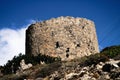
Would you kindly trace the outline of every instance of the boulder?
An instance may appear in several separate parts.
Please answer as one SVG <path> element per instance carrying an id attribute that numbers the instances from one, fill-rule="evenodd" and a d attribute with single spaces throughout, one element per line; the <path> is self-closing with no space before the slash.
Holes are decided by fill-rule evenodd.
<path id="1" fill-rule="evenodd" d="M 25 64 L 25 60 L 23 58 L 20 63 L 20 69 L 23 70 L 27 69 L 33 66 L 32 65 L 31 63 Z"/>

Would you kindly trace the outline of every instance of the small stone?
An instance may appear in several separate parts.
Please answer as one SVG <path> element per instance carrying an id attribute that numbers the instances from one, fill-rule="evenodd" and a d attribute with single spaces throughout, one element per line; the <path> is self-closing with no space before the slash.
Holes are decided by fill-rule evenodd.
<path id="1" fill-rule="evenodd" d="M 78 76 L 78 74 L 76 73 L 69 73 L 71 74 L 67 74 L 65 77 L 66 80 L 73 78 L 73 76 Z"/>
<path id="2" fill-rule="evenodd" d="M 84 75 L 84 76 L 79 79 L 83 80 L 90 80 L 91 77 L 87 74 Z"/>
<path id="3" fill-rule="evenodd" d="M 105 79 L 110 79 L 110 76 L 108 75 L 104 75 Z"/>
<path id="4" fill-rule="evenodd" d="M 97 64 L 96 67 L 98 70 L 102 69 L 103 66 L 99 64 Z"/>

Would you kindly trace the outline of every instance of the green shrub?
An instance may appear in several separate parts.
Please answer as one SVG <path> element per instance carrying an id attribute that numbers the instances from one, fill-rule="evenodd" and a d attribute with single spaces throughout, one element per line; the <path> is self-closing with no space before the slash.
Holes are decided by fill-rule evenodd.
<path id="1" fill-rule="evenodd" d="M 24 55 L 20 53 L 18 56 L 14 56 L 14 58 L 13 59 L 8 61 L 3 67 L 2 73 L 5 75 L 7 74 L 16 73 L 16 70 L 17 72 L 19 65 L 20 67 L 20 62 L 23 58 L 24 59 L 26 64 L 31 63 L 33 65 L 41 64 L 40 63 L 40 61 L 44 61 L 46 64 L 55 62 L 56 61 L 60 61 L 61 59 L 57 57 L 52 57 L 45 55 L 43 55 L 39 54 L 38 56 L 28 55 Z"/>
<path id="2" fill-rule="evenodd" d="M 110 46 L 112 47 L 107 47 L 101 51 L 101 54 L 103 54 L 109 57 L 109 58 L 113 58 L 119 55 L 120 55 L 120 46 Z"/>

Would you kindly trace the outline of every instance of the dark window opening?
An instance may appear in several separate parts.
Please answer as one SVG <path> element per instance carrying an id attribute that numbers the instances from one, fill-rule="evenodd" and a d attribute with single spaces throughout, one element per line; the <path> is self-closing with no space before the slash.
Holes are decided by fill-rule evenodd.
<path id="1" fill-rule="evenodd" d="M 86 28 L 84 27 L 86 26 L 82 26 L 82 29 Z"/>
<path id="2" fill-rule="evenodd" d="M 69 56 L 69 54 L 66 54 L 67 59 Z"/>
<path id="3" fill-rule="evenodd" d="M 56 48 L 59 48 L 60 47 L 59 42 L 56 42 Z"/>
<path id="4" fill-rule="evenodd" d="M 77 44 L 77 47 L 80 47 L 80 44 Z"/>
<path id="5" fill-rule="evenodd" d="M 67 48 L 66 53 L 70 52 L 69 51 L 69 48 Z"/>

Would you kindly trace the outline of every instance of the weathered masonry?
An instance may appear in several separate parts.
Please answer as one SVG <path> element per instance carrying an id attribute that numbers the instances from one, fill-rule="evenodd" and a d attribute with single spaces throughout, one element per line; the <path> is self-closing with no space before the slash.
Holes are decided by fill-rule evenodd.
<path id="1" fill-rule="evenodd" d="M 90 20 L 83 18 L 77 18 L 66 16 L 68 17 L 64 17 L 52 18 L 52 19 L 41 22 L 38 22 L 34 24 L 30 25 L 26 31 L 26 53 L 27 55 L 31 54 L 35 55 L 35 56 L 39 54 L 43 54 L 56 57 L 58 56 L 62 58 L 62 60 L 65 60 L 66 58 L 71 59 L 73 59 L 77 57 L 80 57 L 92 54 L 98 53 L 99 51 L 98 47 L 98 43 L 96 33 L 95 27 L 94 23 Z"/>

